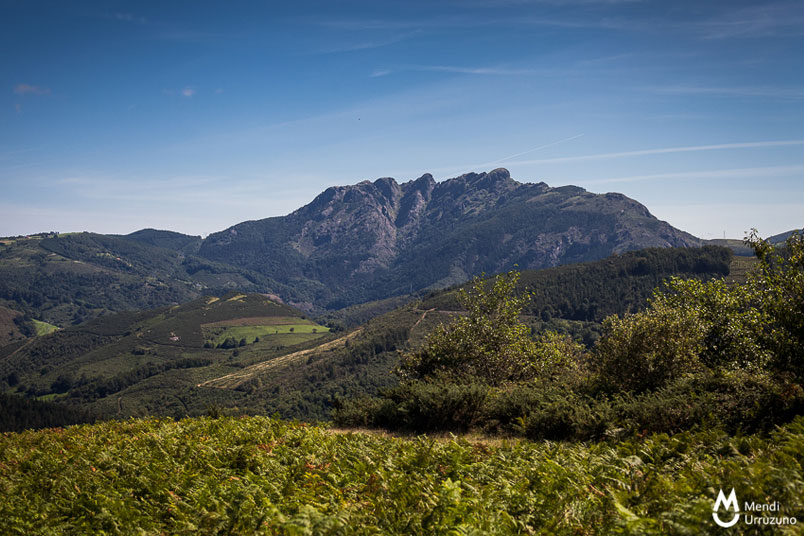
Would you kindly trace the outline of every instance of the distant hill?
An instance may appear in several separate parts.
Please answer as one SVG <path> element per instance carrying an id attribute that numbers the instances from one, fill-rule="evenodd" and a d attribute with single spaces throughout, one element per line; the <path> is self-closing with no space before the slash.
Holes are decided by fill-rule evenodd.
<path id="1" fill-rule="evenodd" d="M 144 229 L 124 236 L 130 239 L 157 247 L 178 251 L 189 254 L 196 253 L 202 241 L 201 236 L 192 236 L 170 231 L 148 229 Z"/>
<path id="2" fill-rule="evenodd" d="M 752 257 L 755 255 L 753 249 L 746 245 L 743 239 L 732 239 L 724 238 L 722 239 L 717 239 L 703 240 L 702 243 L 711 245 L 727 247 L 732 250 L 735 255 L 747 257 Z M 783 244 L 787 239 L 787 238 L 795 232 L 801 232 L 797 230 L 791 230 L 767 238 L 768 242 L 775 245 Z"/>
<path id="3" fill-rule="evenodd" d="M 233 289 L 249 292 L 266 292 L 281 288 L 286 295 L 293 295 L 292 290 L 277 284 L 264 275 L 192 255 L 192 251 L 198 247 L 199 238 L 162 231 L 145 230 L 125 236 L 77 233 L 11 240 L 0 246 L 0 305 L 62 327 L 78 324 L 114 312 L 150 309 L 162 306 L 187 302 L 204 294 L 222 294 Z"/>
<path id="4" fill-rule="evenodd" d="M 801 229 L 795 229 L 797 230 L 792 230 L 768 237 L 768 241 L 774 244 L 779 244 L 785 242 L 793 233 L 797 232 L 801 233 Z"/>
<path id="5" fill-rule="evenodd" d="M 464 281 L 483 272 L 496 273 L 513 268 L 536 269 L 603 258 L 612 254 L 647 247 L 699 246 L 700 240 L 655 218 L 643 205 L 619 193 L 596 195 L 574 186 L 552 188 L 544 183 L 519 183 L 503 168 L 486 173 L 470 173 L 437 184 L 429 174 L 400 185 L 392 177 L 350 186 L 329 188 L 309 204 L 286 216 L 246 222 L 207 237 L 199 248 L 199 256 L 255 271 L 300 291 L 313 305 L 331 309 L 431 288 L 441 288 Z"/>

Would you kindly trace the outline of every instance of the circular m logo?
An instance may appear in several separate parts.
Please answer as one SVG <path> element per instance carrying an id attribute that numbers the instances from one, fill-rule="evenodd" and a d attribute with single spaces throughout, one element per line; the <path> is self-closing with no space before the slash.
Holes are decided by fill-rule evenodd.
<path id="1" fill-rule="evenodd" d="M 735 491 L 733 488 L 727 499 L 721 488 L 714 505 L 712 515 L 715 523 L 722 527 L 727 528 L 731 527 L 737 523 L 739 519 L 739 509 Z M 734 515 L 732 519 L 728 521 L 722 521 L 719 516 L 718 512 L 722 506 L 726 510 L 732 509 L 734 511 Z"/>

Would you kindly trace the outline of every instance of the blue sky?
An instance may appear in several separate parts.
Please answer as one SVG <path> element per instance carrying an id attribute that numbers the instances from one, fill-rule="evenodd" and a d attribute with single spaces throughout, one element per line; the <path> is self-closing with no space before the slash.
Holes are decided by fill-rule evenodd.
<path id="1" fill-rule="evenodd" d="M 753 226 L 765 236 L 804 225 L 804 3 L 799 1 L 519 0 L 320 2 L 118 2 L 0 1 L 0 236 L 47 230 L 127 233 L 147 226 L 205 235 L 245 220 L 288 214 L 329 186 L 391 176 L 403 183 L 430 171 L 439 181 L 465 172 L 507 167 L 518 181 L 578 185 L 594 192 L 619 191 L 644 203 L 655 216 L 703 238 L 740 237 Z"/>

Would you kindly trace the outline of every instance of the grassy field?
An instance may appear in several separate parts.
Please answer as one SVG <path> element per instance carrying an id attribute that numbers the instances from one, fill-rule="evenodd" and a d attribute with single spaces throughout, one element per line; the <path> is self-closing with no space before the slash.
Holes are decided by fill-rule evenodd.
<path id="1" fill-rule="evenodd" d="M 716 430 L 632 438 L 621 442 L 586 444 L 446 438 L 395 438 L 380 434 L 352 433 L 265 418 L 238 418 L 122 421 L 0 435 L 0 513 L 4 534 L 194 534 L 198 533 L 318 535 L 341 534 L 724 534 L 713 522 L 712 508 L 719 489 L 735 489 L 740 501 L 779 502 L 779 511 L 756 514 L 760 516 L 804 516 L 804 419 L 797 420 L 767 437 L 730 437 Z M 797 534 L 798 526 L 767 528 L 742 522 L 730 530 L 732 534 Z"/>
<path id="2" fill-rule="evenodd" d="M 329 332 L 329 328 L 310 322 L 301 322 L 296 318 L 294 323 L 288 323 L 264 325 L 242 325 L 211 327 L 203 326 L 205 340 L 217 346 L 230 337 L 237 341 L 245 339 L 248 345 L 254 343 L 257 338 L 261 340 L 267 337 L 294 334 L 323 334 Z"/>
<path id="3" fill-rule="evenodd" d="M 59 329 L 57 326 L 41 321 L 33 319 L 33 321 L 36 331 L 36 335 L 39 336 L 46 335 L 58 330 Z"/>

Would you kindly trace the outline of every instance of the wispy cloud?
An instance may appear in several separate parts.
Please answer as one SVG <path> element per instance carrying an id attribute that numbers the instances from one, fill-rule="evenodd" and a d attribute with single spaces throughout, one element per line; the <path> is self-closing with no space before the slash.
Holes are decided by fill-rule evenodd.
<path id="1" fill-rule="evenodd" d="M 47 95 L 51 93 L 50 89 L 45 87 L 27 84 L 25 83 L 20 83 L 13 87 L 14 93 L 20 95 Z"/>
<path id="2" fill-rule="evenodd" d="M 459 173 L 469 170 L 473 170 L 489 168 L 498 164 L 507 163 L 516 164 L 516 162 L 508 162 L 510 159 L 575 140 L 584 136 L 583 133 L 537 146 L 530 149 L 495 160 L 486 162 L 465 165 L 435 168 L 430 171 L 438 174 L 449 173 Z"/>
<path id="3" fill-rule="evenodd" d="M 557 71 L 550 71 L 542 69 L 528 68 L 514 68 L 498 66 L 489 67 L 485 66 L 431 65 L 403 65 L 390 68 L 376 69 L 368 76 L 373 77 L 380 77 L 388 75 L 394 72 L 414 71 L 423 72 L 436 72 L 488 76 L 523 76 L 540 75 L 544 76 L 557 74 Z"/>
<path id="4" fill-rule="evenodd" d="M 586 181 L 582 184 L 624 183 L 654 180 L 708 179 L 720 179 L 765 178 L 796 175 L 801 175 L 804 171 L 804 165 L 790 165 L 788 166 L 774 166 L 694 171 L 670 173 L 652 174 L 609 178 Z"/>
<path id="5" fill-rule="evenodd" d="M 335 53 L 348 52 L 373 49 L 384 47 L 401 42 L 421 33 L 421 30 L 418 29 L 413 31 L 402 33 L 382 39 L 358 42 L 325 48 L 316 52 L 326 54 Z"/>
<path id="6" fill-rule="evenodd" d="M 131 13 L 125 12 L 112 13 L 111 18 L 118 21 L 143 24 L 147 23 L 147 19 L 145 17 L 137 16 Z"/>
<path id="7" fill-rule="evenodd" d="M 705 39 L 746 38 L 797 36 L 804 35 L 804 4 L 798 1 L 791 2 L 761 2 L 751 6 L 727 12 L 719 17 L 693 25 L 694 29 Z"/>
<path id="8" fill-rule="evenodd" d="M 540 73 L 540 71 L 532 69 L 517 69 L 497 67 L 471 67 L 444 65 L 416 65 L 407 67 L 407 70 L 412 70 L 442 72 L 463 74 L 486 75 L 530 75 Z"/>
<path id="9" fill-rule="evenodd" d="M 776 87 L 717 87 L 695 86 L 670 86 L 666 87 L 655 87 L 647 88 L 652 92 L 673 94 L 690 95 L 715 95 L 735 97 L 743 97 L 770 98 L 788 100 L 797 100 L 804 99 L 804 90 L 796 88 Z"/>
<path id="10" fill-rule="evenodd" d="M 177 95 L 188 98 L 193 97 L 196 93 L 196 89 L 189 86 L 179 90 L 173 89 L 164 89 L 163 92 L 166 95 L 170 95 L 172 96 Z"/>
<path id="11" fill-rule="evenodd" d="M 412 29 L 479 28 L 494 26 L 512 27 L 516 26 L 551 27 L 570 29 L 607 29 L 614 30 L 645 29 L 645 25 L 631 19 L 593 16 L 572 18 L 566 17 L 519 16 L 514 17 L 442 16 L 423 19 L 394 20 L 388 19 L 332 19 L 312 21 L 312 24 L 333 28 L 352 31 L 382 30 L 387 31 L 395 30 L 399 31 Z"/>
<path id="12" fill-rule="evenodd" d="M 804 140 L 782 140 L 778 141 L 768 141 L 689 146 L 649 149 L 643 150 L 582 155 L 542 159 L 517 161 L 509 163 L 520 165 L 554 163 L 621 158 L 639 156 L 703 151 L 722 150 L 794 146 L 804 145 Z"/>
<path id="13" fill-rule="evenodd" d="M 480 165 L 477 167 L 485 167 L 489 165 L 493 165 L 505 162 L 511 159 L 557 145 L 565 143 L 583 137 L 583 133 L 535 147 L 531 149 L 508 156 L 495 161 Z"/>

